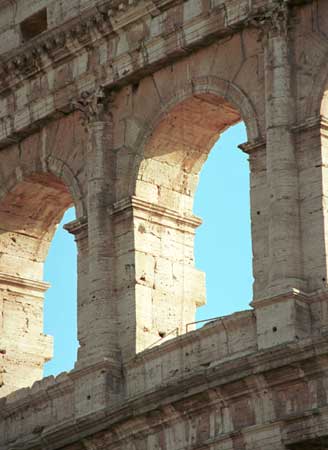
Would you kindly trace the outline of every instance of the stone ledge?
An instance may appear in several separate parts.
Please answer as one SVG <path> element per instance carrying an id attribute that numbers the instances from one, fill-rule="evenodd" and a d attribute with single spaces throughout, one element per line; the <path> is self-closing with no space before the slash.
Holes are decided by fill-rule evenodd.
<path id="1" fill-rule="evenodd" d="M 198 227 L 202 224 L 202 219 L 193 215 L 181 215 L 178 211 L 161 206 L 138 197 L 133 196 L 127 199 L 124 199 L 114 204 L 114 206 L 112 214 L 117 216 L 127 211 L 131 211 L 134 217 L 150 220 L 155 223 L 163 224 L 163 219 L 167 221 L 169 226 L 187 231 L 187 229 L 194 229 Z"/>
<path id="2" fill-rule="evenodd" d="M 208 368 L 201 367 L 190 376 L 165 385 L 154 391 L 146 392 L 135 398 L 124 402 L 119 406 L 98 411 L 77 419 L 71 419 L 53 426 L 46 426 L 40 433 L 38 438 L 32 433 L 29 440 L 27 433 L 24 437 L 24 450 L 38 448 L 39 444 L 46 445 L 47 450 L 54 450 L 109 429 L 113 427 L 122 431 L 117 439 L 126 439 L 131 432 L 135 435 L 138 431 L 138 427 L 145 428 L 149 414 L 153 414 L 152 429 L 157 422 L 175 420 L 172 416 L 170 407 L 166 412 L 166 405 L 177 403 L 188 402 L 188 414 L 199 413 L 201 408 L 207 410 L 213 402 L 219 404 L 224 400 L 219 396 L 211 397 L 210 393 L 220 387 L 225 392 L 224 401 L 227 406 L 231 402 L 235 402 L 237 398 L 250 397 L 259 395 L 262 388 L 261 377 L 266 373 L 277 371 L 275 377 L 269 376 L 265 389 L 282 388 L 306 377 L 326 376 L 327 367 L 318 367 L 315 363 L 309 364 L 310 360 L 328 355 L 328 344 L 327 339 L 311 339 L 281 347 L 248 355 Z M 295 420 L 306 420 L 318 417 L 318 408 L 304 412 L 283 414 L 275 419 L 287 428 L 291 425 L 291 430 L 296 429 L 292 425 Z M 244 427 L 243 433 L 251 433 L 274 424 L 263 423 L 250 427 Z M 244 389 L 230 391 L 229 386 L 247 379 L 254 381 L 250 384 L 244 384 Z M 19 440 L 9 445 L 2 443 L 1 450 L 15 450 L 20 448 Z M 215 440 L 227 439 L 230 434 L 221 434 Z M 302 368 L 303 361 L 307 369 L 306 376 Z M 126 425 L 130 420 L 136 425 L 130 427 Z M 322 414 L 327 414 L 327 408 L 322 407 Z M 2 412 L 7 407 L 2 403 Z M 255 377 L 260 377 L 256 383 Z M 138 426 L 135 420 L 138 416 Z M 193 407 L 191 402 L 195 402 Z"/>
<path id="3" fill-rule="evenodd" d="M 4 113 L 0 121 L 0 148 L 4 148 L 20 141 L 47 123 L 73 111 L 72 100 L 86 90 L 92 90 L 97 85 L 102 84 L 108 89 L 114 89 L 139 80 L 145 76 L 154 72 L 159 65 L 168 64 L 205 45 L 215 42 L 218 38 L 230 35 L 242 28 L 250 26 L 246 13 L 232 19 L 233 23 L 229 23 L 228 12 L 221 8 L 213 8 L 213 14 L 205 14 L 201 12 L 198 16 L 186 21 L 177 29 L 170 31 L 169 35 L 162 34 L 142 41 L 142 51 L 130 48 L 120 54 L 113 55 L 103 64 L 99 63 L 96 72 L 102 74 L 100 79 L 85 73 L 75 77 L 73 82 L 68 80 L 63 86 L 54 91 L 52 95 L 44 96 L 36 102 L 26 105 L 9 115 Z M 2 79 L 5 75 L 10 77 L 3 85 L 2 94 L 11 92 L 16 89 L 17 83 L 21 86 L 26 82 L 39 79 L 44 72 L 53 71 L 58 66 L 65 66 L 67 61 L 76 60 L 90 43 L 88 39 L 78 45 L 68 46 L 70 50 L 63 50 L 63 36 L 70 31 L 70 21 L 55 30 L 49 31 L 49 35 L 43 35 L 34 42 L 29 54 L 27 47 L 23 47 L 18 55 L 12 52 L 5 57 L 8 67 L 2 70 Z M 97 31 L 91 41 L 95 47 L 100 46 L 104 37 L 110 32 L 106 29 L 103 34 Z M 87 26 L 99 28 L 99 24 L 90 19 Z M 248 12 L 250 17 L 258 14 L 257 8 L 253 11 L 251 6 Z M 38 45 L 46 47 L 39 55 Z M 137 66 L 134 60 L 135 53 L 139 54 Z M 161 2 L 156 3 L 156 9 L 161 10 Z M 45 57 L 41 55 L 44 51 L 52 53 Z M 144 12 L 152 19 L 149 9 Z M 50 39 L 50 44 L 45 45 L 44 40 Z M 182 0 L 178 2 L 184 4 Z"/>
<path id="4" fill-rule="evenodd" d="M 31 292 L 29 293 L 34 296 L 39 297 L 43 299 L 43 294 L 49 289 L 51 285 L 49 283 L 41 281 L 29 279 L 13 275 L 0 272 L 0 290 L 4 287 L 12 292 L 18 293 L 19 294 L 23 292 L 26 293 L 27 290 Z"/>

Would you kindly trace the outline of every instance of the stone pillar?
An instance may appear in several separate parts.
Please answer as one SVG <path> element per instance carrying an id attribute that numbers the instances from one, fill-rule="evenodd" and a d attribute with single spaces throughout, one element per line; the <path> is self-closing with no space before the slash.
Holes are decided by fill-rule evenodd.
<path id="1" fill-rule="evenodd" d="M 252 261 L 254 281 L 253 286 L 253 299 L 265 297 L 268 283 L 269 271 L 268 257 L 269 255 L 268 214 L 268 210 L 269 198 L 267 181 L 266 162 L 266 146 L 264 141 L 242 144 L 238 147 L 249 156 L 250 180 L 251 225 L 252 235 L 252 253 L 253 259 Z"/>
<path id="2" fill-rule="evenodd" d="M 49 284 L 12 275 L 0 273 L 0 398 L 20 388 L 30 386 L 36 381 L 43 377 L 43 365 L 52 358 L 53 346 L 52 337 L 43 334 L 43 311 L 44 293 L 49 288 Z"/>
<path id="3" fill-rule="evenodd" d="M 256 308 L 258 325 L 259 345 L 261 349 L 303 337 L 310 331 L 309 311 L 306 299 L 301 293 L 307 287 L 303 277 L 298 173 L 295 144 L 292 129 L 295 119 L 295 108 L 292 85 L 291 57 L 292 53 L 292 45 L 289 35 L 289 9 L 286 3 L 277 2 L 265 26 L 264 46 L 265 68 L 266 108 L 266 136 L 267 178 L 269 193 L 269 210 L 268 214 L 269 226 L 269 274 L 266 298 L 255 298 L 253 304 Z"/>
<path id="4" fill-rule="evenodd" d="M 269 258 L 270 270 L 268 292 L 270 296 L 288 292 L 294 289 L 302 290 L 306 287 L 302 278 L 299 199 L 298 178 L 295 144 L 292 129 L 295 119 L 295 107 L 292 88 L 291 57 L 292 50 L 288 30 L 288 7 L 284 6 L 277 9 L 265 40 L 265 76 L 266 98 L 266 127 L 267 173 L 270 196 L 269 231 Z"/>
<path id="5" fill-rule="evenodd" d="M 64 225 L 64 228 L 75 237 L 75 241 L 77 246 L 77 329 L 79 346 L 78 353 L 78 361 L 85 359 L 84 350 L 86 349 L 87 335 L 87 328 L 83 326 L 89 318 L 84 316 L 88 308 L 85 308 L 89 301 L 88 280 L 88 275 L 89 271 L 88 264 L 88 224 L 85 216 Z"/>
<path id="6" fill-rule="evenodd" d="M 139 352 L 183 333 L 194 328 L 196 307 L 205 304 L 205 274 L 194 268 L 194 238 L 195 230 L 201 223 L 200 219 L 192 215 L 188 216 L 137 197 L 131 197 L 115 204 L 114 213 L 114 222 L 116 249 L 116 290 L 118 301 L 118 309 L 120 337 L 119 341 L 124 360 L 129 359 Z"/>
<path id="7" fill-rule="evenodd" d="M 317 117 L 313 117 L 308 119 L 303 123 L 297 124 L 293 129 L 295 140 L 297 147 L 297 161 L 299 172 L 299 180 L 300 206 L 303 258 L 303 268 L 307 283 L 309 293 L 313 293 L 319 291 L 327 289 L 328 272 L 327 261 L 328 248 L 327 223 L 327 211 L 325 199 L 327 195 L 328 181 L 328 170 L 327 166 L 328 158 L 328 122 L 323 118 Z"/>
<path id="8" fill-rule="evenodd" d="M 114 245 L 112 235 L 110 210 L 113 202 L 114 180 L 113 172 L 114 168 L 111 149 L 112 141 L 112 117 L 108 110 L 108 97 L 101 88 L 92 93 L 85 93 L 75 105 L 84 115 L 89 137 L 89 144 L 87 156 L 87 174 L 88 196 L 87 204 L 88 216 L 88 300 L 79 305 L 79 332 L 81 347 L 77 367 L 99 361 L 105 358 L 114 365 L 119 365 L 120 361 L 117 338 L 117 316 L 116 301 L 113 290 L 113 251 Z"/>

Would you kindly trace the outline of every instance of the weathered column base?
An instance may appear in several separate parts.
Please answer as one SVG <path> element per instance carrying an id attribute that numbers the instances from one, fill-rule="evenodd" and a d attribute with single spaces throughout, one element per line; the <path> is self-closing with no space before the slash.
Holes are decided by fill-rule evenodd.
<path id="1" fill-rule="evenodd" d="M 114 363 L 107 359 L 102 360 L 83 368 L 77 368 L 70 372 L 70 376 L 74 383 L 74 405 L 76 418 L 80 418 L 104 409 L 110 405 L 112 407 L 123 398 L 124 386 L 124 380 L 123 371 Z"/>
<path id="2" fill-rule="evenodd" d="M 258 345 L 259 349 L 264 349 L 281 344 L 290 342 L 308 337 L 311 333 L 311 311 L 309 301 L 309 295 L 295 289 L 289 291 L 276 296 L 256 300 L 251 303 L 255 310 L 257 321 L 257 327 Z"/>
<path id="3" fill-rule="evenodd" d="M 193 243 L 195 230 L 202 222 L 198 218 L 181 214 L 177 211 L 157 205 L 137 197 L 131 197 L 116 203 L 113 210 L 116 248 L 116 293 L 118 301 L 120 340 L 123 357 L 125 361 L 141 351 L 186 332 L 187 325 L 195 321 L 196 308 L 205 303 L 205 274 L 194 267 Z M 188 330 L 192 330 L 194 325 L 189 325 Z"/>

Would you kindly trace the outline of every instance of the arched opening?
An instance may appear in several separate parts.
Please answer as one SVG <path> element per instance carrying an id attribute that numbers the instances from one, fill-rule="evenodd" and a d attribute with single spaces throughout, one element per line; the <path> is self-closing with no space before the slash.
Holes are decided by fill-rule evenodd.
<path id="1" fill-rule="evenodd" d="M 207 304 L 198 309 L 196 317 L 200 327 L 204 324 L 204 320 L 233 313 L 242 310 L 248 309 L 252 298 L 252 286 L 253 282 L 252 271 L 251 227 L 250 214 L 250 182 L 248 156 L 237 147 L 241 143 L 246 142 L 247 136 L 245 126 L 242 122 L 227 129 L 214 146 L 200 173 L 200 181 L 195 196 L 194 213 L 203 219 L 203 223 L 196 232 L 195 243 L 195 256 L 196 266 L 206 273 L 206 284 Z"/>
<path id="2" fill-rule="evenodd" d="M 78 345 L 77 334 L 77 269 L 76 246 L 73 237 L 63 228 L 66 224 L 72 222 L 76 219 L 75 208 L 71 207 L 65 213 L 59 224 L 52 240 L 48 255 L 45 262 L 44 277 L 51 285 L 45 296 L 44 317 L 44 333 L 53 336 L 54 342 L 53 358 L 45 364 L 44 371 L 44 376 L 56 375 L 62 372 L 71 370 L 76 362 Z"/>
<path id="3" fill-rule="evenodd" d="M 156 186 L 157 192 L 156 197 L 158 204 L 180 211 L 184 214 L 192 213 L 194 197 L 198 184 L 199 173 L 211 149 L 222 133 L 228 128 L 241 120 L 239 112 L 222 98 L 210 93 L 203 93 L 194 95 L 180 102 L 164 115 L 155 128 L 145 149 L 144 159 L 141 165 L 137 185 L 137 195 L 142 193 L 142 186 L 146 183 Z"/>
<path id="4" fill-rule="evenodd" d="M 1 324 L 1 355 L 3 371 L 1 375 L 1 396 L 18 388 L 27 386 L 43 376 L 43 364 L 52 357 L 52 338 L 44 334 L 43 323 L 43 304 L 44 294 L 50 285 L 43 281 L 44 264 L 56 228 L 66 210 L 73 205 L 71 194 L 60 179 L 48 173 L 36 173 L 19 182 L 8 193 L 0 203 L 0 290 Z"/>
<path id="5" fill-rule="evenodd" d="M 141 206 L 135 201 L 135 218 L 136 272 L 137 284 L 143 285 L 140 303 L 148 314 L 137 321 L 141 337 L 141 348 L 152 344 L 156 338 L 170 337 L 194 329 L 196 308 L 205 304 L 206 299 L 204 274 L 195 268 L 194 239 L 196 230 L 201 223 L 200 219 L 193 215 L 195 193 L 198 186 L 200 172 L 213 146 L 225 130 L 241 121 L 242 117 L 238 109 L 224 98 L 203 88 L 203 92 L 194 93 L 181 100 L 177 98 L 175 103 L 162 113 L 152 128 L 152 132 L 144 147 L 143 157 L 139 167 L 135 194 L 138 201 L 146 203 Z M 220 208 L 212 195 L 209 200 L 214 208 Z M 148 211 L 146 215 L 138 214 L 138 207 Z M 147 295 L 143 288 L 148 285 Z M 221 276 L 217 271 L 217 282 Z M 228 217 L 220 218 L 228 222 Z"/>

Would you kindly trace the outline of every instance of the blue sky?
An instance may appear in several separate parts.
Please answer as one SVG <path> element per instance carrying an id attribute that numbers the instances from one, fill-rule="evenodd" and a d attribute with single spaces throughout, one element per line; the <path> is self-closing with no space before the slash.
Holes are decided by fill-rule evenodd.
<path id="1" fill-rule="evenodd" d="M 206 272 L 207 282 L 207 305 L 198 310 L 197 320 L 201 320 L 225 315 L 248 308 L 252 294 L 252 282 L 249 190 L 249 170 L 247 156 L 236 147 L 247 140 L 244 124 L 238 124 L 225 132 L 211 151 L 208 159 L 201 172 L 200 181 L 195 200 L 194 213 L 203 219 L 203 224 L 197 232 L 195 246 L 196 267 Z M 73 369 L 76 356 L 77 345 L 76 312 L 76 249 L 73 237 L 63 230 L 62 225 L 74 219 L 74 209 L 70 209 L 66 213 L 54 237 L 45 266 L 45 280 L 50 282 L 52 286 L 46 295 L 45 308 L 45 333 L 54 336 L 54 359 L 45 365 L 45 376 Z"/>

